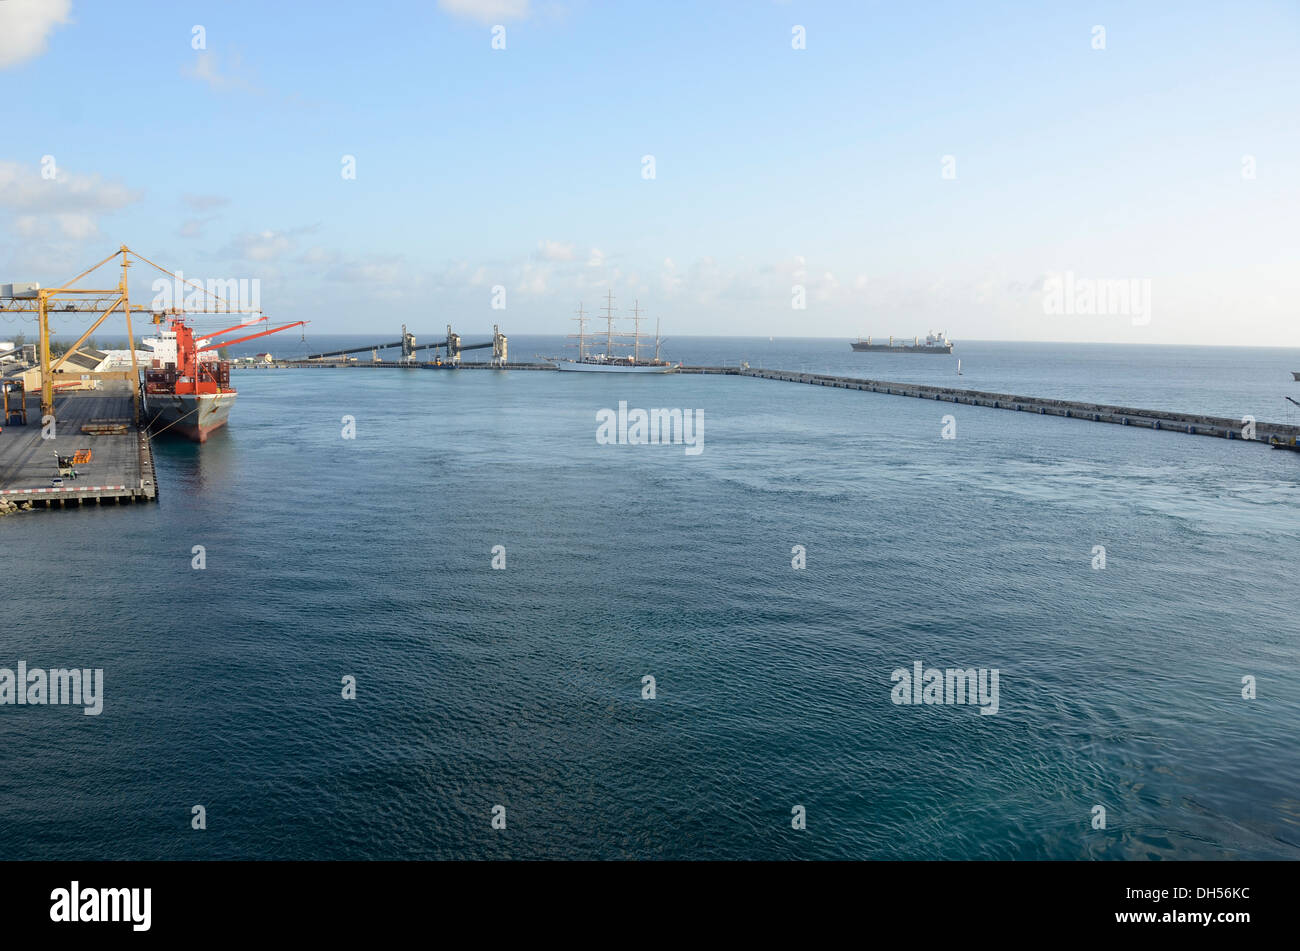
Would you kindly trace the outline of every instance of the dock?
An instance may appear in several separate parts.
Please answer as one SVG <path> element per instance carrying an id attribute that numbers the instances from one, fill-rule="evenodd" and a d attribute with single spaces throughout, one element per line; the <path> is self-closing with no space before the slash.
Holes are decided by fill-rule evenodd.
<path id="1" fill-rule="evenodd" d="M 63 508 L 92 504 L 119 504 L 154 501 L 158 498 L 151 440 L 136 426 L 129 384 L 105 385 L 100 390 L 60 394 L 56 399 L 54 439 L 43 438 L 38 392 L 27 394 L 27 425 L 5 425 L 0 436 L 0 508 L 25 507 Z M 56 456 L 72 457 L 83 450 L 89 450 L 90 461 L 65 467 L 61 476 Z M 61 487 L 52 484 L 57 476 L 63 481 Z"/>

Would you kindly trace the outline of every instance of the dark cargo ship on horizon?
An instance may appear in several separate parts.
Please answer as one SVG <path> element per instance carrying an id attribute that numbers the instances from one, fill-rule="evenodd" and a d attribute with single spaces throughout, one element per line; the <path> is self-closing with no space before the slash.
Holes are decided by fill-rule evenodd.
<path id="1" fill-rule="evenodd" d="M 851 343 L 851 348 L 857 352 L 868 351 L 906 353 L 948 354 L 953 353 L 953 344 L 942 330 L 937 334 L 928 332 L 923 344 L 919 336 L 914 338 L 912 343 L 895 343 L 895 338 L 890 336 L 887 343 L 874 343 L 871 337 Z"/>

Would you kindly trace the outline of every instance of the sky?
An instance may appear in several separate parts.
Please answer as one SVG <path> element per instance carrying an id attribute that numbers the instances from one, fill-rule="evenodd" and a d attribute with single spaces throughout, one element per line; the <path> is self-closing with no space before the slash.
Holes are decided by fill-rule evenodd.
<path id="1" fill-rule="evenodd" d="M 965 339 L 1300 346 L 1300 3 L 1098 2 L 597 2 L 593 0 L 375 0 L 368 3 L 0 0 L 0 279 L 57 286 L 123 244 L 193 280 L 257 280 L 261 307 L 274 319 L 312 321 L 310 333 L 435 333 L 450 323 L 461 333 L 567 333 L 579 302 L 591 313 L 612 290 L 620 314 L 636 304 L 669 334 L 855 337 L 924 334 L 932 328 Z M 133 269 L 133 304 L 154 298 L 153 276 Z M 0 315 L 0 338 L 16 330 Z"/>

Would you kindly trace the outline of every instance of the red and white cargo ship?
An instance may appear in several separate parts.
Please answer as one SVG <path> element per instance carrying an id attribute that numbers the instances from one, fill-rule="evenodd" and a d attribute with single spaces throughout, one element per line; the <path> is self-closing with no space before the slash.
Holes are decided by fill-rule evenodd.
<path id="1" fill-rule="evenodd" d="M 218 356 L 217 349 L 305 324 L 301 321 L 227 341 L 213 342 L 216 338 L 236 330 L 247 329 L 267 318 L 259 317 L 198 338 L 182 316 L 170 316 L 167 328 L 157 337 L 142 341 L 153 348 L 152 365 L 145 370 L 144 389 L 146 409 L 153 434 L 168 432 L 202 443 L 217 429 L 226 424 L 238 391 L 230 384 L 230 364 Z"/>

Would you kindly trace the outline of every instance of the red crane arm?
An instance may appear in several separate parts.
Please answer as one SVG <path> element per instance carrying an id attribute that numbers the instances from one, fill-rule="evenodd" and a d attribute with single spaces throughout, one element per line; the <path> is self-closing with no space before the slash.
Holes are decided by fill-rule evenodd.
<path id="1" fill-rule="evenodd" d="M 204 333 L 195 335 L 199 339 L 211 339 L 238 329 L 249 327 L 256 323 L 267 320 L 267 316 L 263 315 L 256 318 L 256 319 L 241 323 L 225 329 L 210 333 Z"/>
<path id="2" fill-rule="evenodd" d="M 296 326 L 305 325 L 308 321 L 299 321 L 293 323 L 240 338 L 209 345 L 201 348 L 197 348 L 195 352 L 203 352 L 230 346 L 260 337 L 276 333 Z"/>

